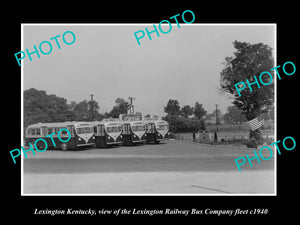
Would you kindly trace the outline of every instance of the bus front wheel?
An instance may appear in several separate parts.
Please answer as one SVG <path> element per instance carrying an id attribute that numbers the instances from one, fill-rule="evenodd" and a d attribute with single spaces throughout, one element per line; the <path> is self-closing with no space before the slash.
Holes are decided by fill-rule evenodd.
<path id="1" fill-rule="evenodd" d="M 61 150 L 66 151 L 68 150 L 68 145 L 66 143 L 62 143 L 61 146 Z"/>

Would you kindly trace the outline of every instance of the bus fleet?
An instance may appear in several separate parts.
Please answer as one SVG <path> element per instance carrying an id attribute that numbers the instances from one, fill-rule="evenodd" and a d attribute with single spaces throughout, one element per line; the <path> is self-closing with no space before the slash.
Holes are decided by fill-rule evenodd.
<path id="1" fill-rule="evenodd" d="M 34 124 L 27 127 L 25 133 L 25 145 L 29 146 L 29 143 L 33 144 L 37 139 L 41 138 L 45 139 L 49 147 L 58 148 L 65 151 L 78 149 L 83 147 L 102 148 L 113 146 L 125 145 L 126 146 L 142 144 L 158 143 L 169 139 L 169 123 L 157 117 L 153 118 L 146 118 L 142 119 L 141 115 L 133 114 L 121 114 L 119 118 L 114 118 L 104 119 L 101 121 L 81 122 L 75 121 L 71 122 L 41 123 Z M 71 135 L 69 142 L 63 143 L 59 142 L 57 135 L 49 135 L 54 132 L 56 133 L 63 128 L 67 129 Z M 60 137 L 64 137 L 64 135 L 68 138 L 67 131 L 61 132 Z"/>

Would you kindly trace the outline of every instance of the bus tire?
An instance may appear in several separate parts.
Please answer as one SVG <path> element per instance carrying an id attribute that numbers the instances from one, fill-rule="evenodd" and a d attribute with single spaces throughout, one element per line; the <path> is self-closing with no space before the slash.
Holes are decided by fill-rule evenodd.
<path id="1" fill-rule="evenodd" d="M 42 150 L 46 148 L 46 145 L 43 143 L 41 143 L 37 145 L 37 147 L 40 151 L 40 148 Z"/>
<path id="2" fill-rule="evenodd" d="M 61 146 L 61 150 L 66 151 L 68 150 L 68 146 L 67 143 L 62 143 Z"/>

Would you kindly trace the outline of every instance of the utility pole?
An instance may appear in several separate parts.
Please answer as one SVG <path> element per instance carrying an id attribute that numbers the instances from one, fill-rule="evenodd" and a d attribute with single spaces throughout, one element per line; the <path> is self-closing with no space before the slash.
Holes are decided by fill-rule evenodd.
<path id="1" fill-rule="evenodd" d="M 128 97 L 128 98 L 130 101 L 129 108 L 129 112 L 130 114 L 134 114 L 134 110 L 133 101 L 134 100 L 136 99 L 133 97 Z"/>
<path id="2" fill-rule="evenodd" d="M 91 96 L 91 117 L 92 117 L 91 119 L 93 122 L 94 118 L 93 105 L 93 94 L 89 95 Z"/>
<path id="3" fill-rule="evenodd" d="M 216 103 L 215 107 L 216 105 L 216 129 L 218 132 L 218 108 L 217 110 L 218 105 Z"/>
<path id="4" fill-rule="evenodd" d="M 216 132 L 214 134 L 214 141 L 217 142 L 218 142 L 217 131 L 218 133 L 218 113 L 217 109 L 218 105 L 216 103 L 215 107 L 216 105 Z"/>

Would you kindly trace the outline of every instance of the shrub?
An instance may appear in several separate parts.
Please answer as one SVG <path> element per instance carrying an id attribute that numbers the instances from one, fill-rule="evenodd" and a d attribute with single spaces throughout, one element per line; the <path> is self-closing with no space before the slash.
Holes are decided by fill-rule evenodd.
<path id="1" fill-rule="evenodd" d="M 258 143 L 256 139 L 255 138 L 251 138 L 246 144 L 247 147 L 250 148 L 257 148 Z"/>

